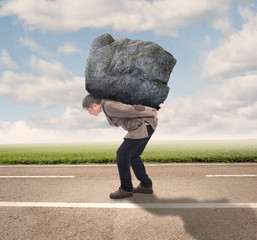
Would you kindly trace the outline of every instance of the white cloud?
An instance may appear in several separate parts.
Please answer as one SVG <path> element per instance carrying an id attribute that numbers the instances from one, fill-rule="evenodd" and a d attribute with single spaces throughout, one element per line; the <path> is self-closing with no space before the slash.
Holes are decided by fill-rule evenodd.
<path id="1" fill-rule="evenodd" d="M 173 113 L 177 122 L 182 119 L 180 127 L 176 128 L 175 122 L 173 131 L 187 129 L 191 135 L 216 136 L 219 138 L 223 137 L 232 138 L 257 138 L 257 72 L 256 68 L 257 64 L 257 56 L 254 50 L 257 43 L 257 32 L 256 28 L 257 20 L 257 15 L 253 8 L 245 7 L 247 8 L 239 8 L 239 12 L 241 16 L 242 28 L 239 30 L 234 29 L 227 17 L 214 22 L 214 27 L 222 31 L 224 35 L 224 38 L 217 47 L 209 52 L 203 62 L 203 68 L 202 75 L 210 81 L 209 88 L 195 94 L 185 99 L 173 101 L 172 106 L 175 108 Z"/>
<path id="2" fill-rule="evenodd" d="M 212 40 L 210 36 L 205 36 L 202 43 L 204 46 L 210 46 L 212 42 Z"/>
<path id="3" fill-rule="evenodd" d="M 159 124 L 156 132 L 153 136 L 153 140 L 201 139 L 257 139 L 257 75 L 252 76 L 232 78 L 220 86 L 199 92 L 186 98 L 175 99 L 165 103 L 164 108 L 159 111 Z M 110 127 L 103 113 L 96 118 L 88 114 L 80 105 L 76 107 L 66 107 L 65 111 L 61 114 L 55 114 L 47 118 L 41 114 L 32 116 L 28 122 L 21 121 L 13 122 L 0 122 L 0 144 L 15 143 L 70 142 L 103 141 L 121 141 L 126 133 L 122 128 Z"/>
<path id="4" fill-rule="evenodd" d="M 8 51 L 5 49 L 3 49 L 0 54 L 0 69 L 2 68 L 17 69 L 18 67 L 17 63 L 11 59 L 11 57 L 9 55 Z"/>
<path id="5" fill-rule="evenodd" d="M 23 103 L 42 106 L 40 107 L 49 107 L 61 104 L 76 104 L 81 101 L 87 91 L 84 90 L 85 82 L 84 78 L 75 76 L 67 70 L 64 67 L 61 63 L 53 60 L 49 62 L 35 57 L 32 57 L 30 62 L 31 68 L 39 73 L 39 76 L 28 73 L 15 73 L 11 71 L 4 71 L 0 77 L 0 93 L 18 103 Z"/>
<path id="6" fill-rule="evenodd" d="M 2 2 L 1 16 L 16 15 L 24 22 L 28 28 L 59 32 L 74 31 L 84 27 L 112 27 L 117 30 L 128 31 L 153 30 L 163 34 L 177 35 L 180 26 L 185 26 L 202 19 L 214 19 L 213 26 L 224 34 L 224 38 L 215 49 L 206 54 L 206 58 L 203 64 L 203 75 L 211 80 L 220 77 L 223 81 L 217 81 L 192 95 L 167 102 L 159 114 L 159 125 L 152 140 L 159 140 L 207 138 L 257 138 L 257 60 L 255 50 L 257 35 L 256 25 L 257 21 L 256 13 L 251 8 L 239 8 L 243 23 L 241 31 L 234 29 L 226 15 L 231 3 L 241 1 L 181 0 L 171 1 L 167 0 L 150 2 L 137 0 L 127 1 L 102 0 L 90 1 L 71 1 L 67 0 L 45 1 L 14 0 Z M 120 128 L 114 128 L 109 126 L 103 114 L 96 118 L 90 115 L 81 108 L 81 101 L 85 94 L 85 83 L 84 78 L 75 76 L 59 62 L 54 60 L 46 61 L 33 56 L 30 60 L 30 66 L 33 73 L 18 73 L 11 71 L 3 71 L 0 76 L 0 93 L 18 103 L 35 104 L 41 107 L 48 107 L 63 104 L 66 108 L 63 113 L 48 115 L 41 113 L 35 114 L 26 122 L 22 121 L 12 122 L 0 122 L 0 143 L 17 143 L 57 142 L 121 140 L 126 133 Z M 51 55 L 46 49 L 37 45 L 31 38 L 20 38 L 20 42 L 32 51 L 47 57 Z M 69 55 L 81 51 L 69 42 L 58 48 L 58 52 Z M 11 68 L 17 67 L 10 57 L 8 62 L 8 52 L 2 52 L 2 65 Z M 213 44 L 211 37 L 207 35 L 203 42 L 207 47 Z"/>
<path id="7" fill-rule="evenodd" d="M 42 47 L 38 46 L 36 42 L 32 39 L 28 38 L 24 38 L 20 37 L 19 40 L 20 43 L 24 46 L 28 47 L 30 50 L 31 51 L 35 53 L 39 54 L 46 57 L 50 57 L 53 55 L 50 53 Z"/>
<path id="8" fill-rule="evenodd" d="M 152 30 L 158 33 L 168 35 L 177 35 L 179 28 L 183 26 L 187 26 L 202 19 L 219 17 L 223 16 L 228 10 L 232 2 L 245 2 L 245 0 L 229 0 L 225 1 L 219 0 L 214 1 L 212 0 L 158 0 L 149 2 L 144 0 L 133 0 L 129 1 L 125 0 L 89 0 L 85 1 L 61 0 L 52 1 L 42 0 L 35 1 L 25 0 L 14 0 L 10 1 L 4 1 L 0 10 L 0 16 L 7 16 L 16 15 L 18 19 L 23 21 L 26 27 L 30 29 L 39 29 L 43 31 L 64 32 L 76 31 L 85 27 L 91 27 L 98 28 L 111 27 L 115 30 L 120 31 L 134 32 L 135 31 Z"/>
<path id="9" fill-rule="evenodd" d="M 219 86 L 207 89 L 205 89 L 185 98 L 173 100 L 165 106 L 160 113 L 160 123 L 162 131 L 162 134 L 184 138 L 241 138 L 257 138 L 257 75 L 252 75 L 250 76 L 244 76 L 228 79 Z"/>
<path id="10" fill-rule="evenodd" d="M 66 43 L 62 46 L 59 47 L 58 50 L 59 53 L 63 53 L 65 55 L 83 54 L 84 53 L 83 49 L 79 49 L 75 47 L 72 43 L 68 42 Z"/>
<path id="11" fill-rule="evenodd" d="M 117 141 L 122 140 L 123 135 L 120 135 L 115 128 L 103 128 L 93 129 L 87 128 L 87 124 L 85 122 L 85 128 L 77 130 L 72 130 L 49 129 L 30 127 L 26 122 L 22 121 L 12 122 L 13 123 L 0 121 L 0 133 L 1 131 L 0 140 L 0 144 L 13 144 L 18 143 L 22 144 L 33 143 L 48 143 L 83 142 L 106 141 L 107 138 L 110 141 Z"/>
<path id="12" fill-rule="evenodd" d="M 202 90 L 186 98 L 180 98 L 166 102 L 164 108 L 159 111 L 159 124 L 156 132 L 152 140 L 202 139 L 257 139 L 257 75 L 250 76 L 244 76 L 228 79 L 219 86 Z M 0 143 L 15 143 L 70 142 L 101 141 L 121 141 L 126 133 L 122 128 L 110 127 L 103 113 L 97 117 L 90 115 L 77 103 L 75 107 L 67 106 L 64 112 L 50 116 L 45 116 L 41 113 L 34 115 L 26 122 L 22 121 L 12 122 L 0 122 Z"/>
<path id="13" fill-rule="evenodd" d="M 257 15 L 255 11 L 248 8 L 240 8 L 240 12 L 242 19 L 244 23 L 241 30 L 238 32 L 234 32 L 224 38 L 224 39 L 217 48 L 209 52 L 204 62 L 203 67 L 203 71 L 202 75 L 207 78 L 211 77 L 216 78 L 224 78 L 232 76 L 255 74 L 257 71 L 256 67 L 257 65 L 257 55 L 255 51 L 257 44 Z"/>
<path id="14" fill-rule="evenodd" d="M 224 35 L 227 36 L 225 35 L 230 35 L 234 33 L 235 33 L 235 29 L 232 24 L 232 23 L 228 17 L 227 16 L 223 18 L 219 18 L 214 21 L 213 24 L 214 29 L 219 30 L 221 30 Z"/>
<path id="15" fill-rule="evenodd" d="M 28 122 L 28 126 L 35 128 L 49 129 L 53 130 L 55 129 L 67 131 L 71 130 L 96 129 L 105 128 L 109 125 L 108 124 L 104 115 L 105 114 L 101 114 L 96 118 L 97 117 L 91 115 L 86 111 L 82 108 L 82 106 L 79 101 L 76 107 L 72 107 L 68 106 L 63 113 L 59 114 L 55 114 L 49 117 L 41 114 L 37 114 L 32 116 Z"/>
<path id="16" fill-rule="evenodd" d="M 43 76 L 44 76 L 47 78 L 51 78 L 58 79 L 62 81 L 65 81 L 72 80 L 73 76 L 71 72 L 64 68 L 63 64 L 62 63 L 55 60 L 46 61 L 41 59 L 34 56 L 32 56 L 30 60 L 30 65 L 31 69 L 38 72 Z"/>
<path id="17" fill-rule="evenodd" d="M 241 139 L 239 138 L 252 139 L 257 138 L 257 74 L 252 76 L 231 78 L 218 87 L 216 86 L 212 88 L 205 89 L 185 98 L 180 98 L 166 102 L 164 108 L 159 111 L 159 124 L 156 132 L 153 137 L 153 140 L 199 139 Z M 32 116 L 26 124 L 26 128 L 32 130 L 45 132 L 46 131 L 50 132 L 51 142 L 66 141 L 66 142 L 79 141 L 90 141 L 88 134 L 93 132 L 92 141 L 121 141 L 126 133 L 122 128 L 116 128 L 109 126 L 103 113 L 97 117 L 91 116 L 79 105 L 75 107 L 67 107 L 63 113 L 51 115 L 50 117 L 40 114 Z M 59 138 L 59 135 L 63 136 L 63 139 Z M 84 137 L 82 133 L 86 133 Z"/>

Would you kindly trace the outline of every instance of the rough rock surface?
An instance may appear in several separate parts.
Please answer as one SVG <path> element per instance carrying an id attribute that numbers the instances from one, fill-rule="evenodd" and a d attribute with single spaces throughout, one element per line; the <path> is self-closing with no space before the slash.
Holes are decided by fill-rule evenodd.
<path id="1" fill-rule="evenodd" d="M 94 40 L 91 47 L 89 56 L 87 60 L 85 75 L 86 79 L 86 90 L 97 97 L 115 100 L 128 104 L 139 104 L 152 107 L 159 109 L 159 104 L 165 101 L 169 92 L 169 88 L 167 85 L 171 73 L 176 61 L 173 56 L 158 45 L 150 41 L 132 40 L 126 38 L 114 40 L 110 34 L 103 34 Z"/>

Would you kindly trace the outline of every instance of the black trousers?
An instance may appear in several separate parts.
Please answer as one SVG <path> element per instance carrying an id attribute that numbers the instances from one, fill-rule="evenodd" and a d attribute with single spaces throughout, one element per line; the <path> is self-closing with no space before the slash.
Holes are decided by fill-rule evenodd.
<path id="1" fill-rule="evenodd" d="M 149 137 L 140 139 L 124 139 L 124 141 L 121 145 L 117 151 L 116 155 L 121 185 L 121 188 L 126 191 L 132 191 L 133 187 L 131 178 L 130 165 L 134 172 L 136 177 L 140 182 L 141 185 L 145 187 L 152 187 L 152 182 L 146 173 L 145 167 L 140 157 L 144 150 L 146 146 L 154 131 L 150 125 L 147 125 L 147 128 Z"/>

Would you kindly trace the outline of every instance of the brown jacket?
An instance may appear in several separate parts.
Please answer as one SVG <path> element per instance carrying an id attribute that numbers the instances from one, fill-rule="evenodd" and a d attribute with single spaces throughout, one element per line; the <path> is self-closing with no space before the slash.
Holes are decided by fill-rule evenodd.
<path id="1" fill-rule="evenodd" d="M 108 121 L 111 126 L 123 127 L 128 133 L 125 138 L 135 139 L 139 139 L 148 137 L 148 131 L 147 133 L 146 123 L 150 124 L 155 131 L 158 121 L 157 114 L 157 110 L 153 108 L 141 106 L 135 106 L 124 104 L 120 102 L 104 99 L 103 99 L 101 103 L 102 109 L 105 114 Z"/>

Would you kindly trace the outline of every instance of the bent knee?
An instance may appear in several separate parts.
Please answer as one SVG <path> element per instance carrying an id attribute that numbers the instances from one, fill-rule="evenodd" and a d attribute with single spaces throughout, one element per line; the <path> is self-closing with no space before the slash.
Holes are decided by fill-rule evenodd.
<path id="1" fill-rule="evenodd" d="M 118 149 L 116 153 L 116 158 L 117 162 L 126 161 L 130 159 L 130 155 L 125 152 Z"/>
<path id="2" fill-rule="evenodd" d="M 116 152 L 116 157 L 117 161 L 123 158 L 125 155 L 119 148 Z"/>

